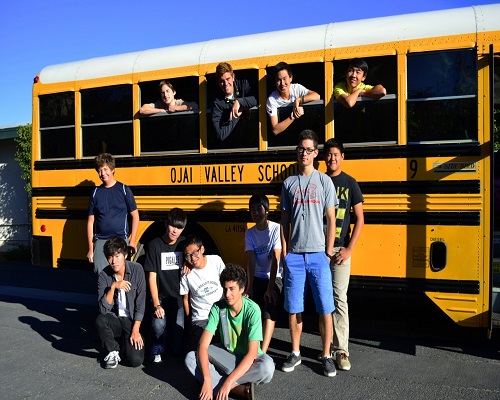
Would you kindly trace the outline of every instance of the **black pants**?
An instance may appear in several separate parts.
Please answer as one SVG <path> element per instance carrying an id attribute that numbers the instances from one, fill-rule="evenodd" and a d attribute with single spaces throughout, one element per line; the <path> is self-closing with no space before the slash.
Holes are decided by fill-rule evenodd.
<path id="1" fill-rule="evenodd" d="M 125 317 L 117 317 L 113 314 L 100 314 L 97 318 L 96 323 L 96 327 L 104 349 L 107 354 L 112 351 L 120 351 L 120 344 L 116 339 L 120 339 L 125 351 L 124 354 L 130 366 L 135 367 L 139 366 L 143 363 L 145 352 L 144 347 L 138 351 L 130 342 L 130 339 L 133 321 Z"/>

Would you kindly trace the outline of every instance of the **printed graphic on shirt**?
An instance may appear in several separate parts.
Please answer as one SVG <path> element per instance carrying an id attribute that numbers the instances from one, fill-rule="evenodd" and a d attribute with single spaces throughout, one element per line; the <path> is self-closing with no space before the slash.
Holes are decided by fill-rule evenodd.
<path id="1" fill-rule="evenodd" d="M 339 239 L 341 235 L 346 212 L 350 212 L 346 208 L 350 205 L 348 204 L 349 194 L 349 188 L 336 186 L 339 204 L 338 208 L 336 212 L 336 238 Z"/>
<path id="2" fill-rule="evenodd" d="M 217 281 L 205 281 L 195 289 L 195 291 L 196 295 L 202 297 L 202 298 L 207 297 L 214 294 L 218 292 L 219 289 L 222 289 Z"/>
<path id="3" fill-rule="evenodd" d="M 183 257 L 183 253 L 181 252 L 162 252 L 161 255 L 161 270 L 174 270 L 179 269 L 182 264 Z"/>
<path id="4" fill-rule="evenodd" d="M 258 257 L 267 254 L 267 259 L 270 260 L 271 260 L 273 252 L 273 243 L 267 243 L 269 244 L 262 245 L 254 248 L 254 252 L 257 258 Z"/>
<path id="5" fill-rule="evenodd" d="M 298 183 L 293 189 L 294 192 L 293 205 L 300 204 L 305 203 L 303 204 L 311 203 L 316 204 L 320 204 L 320 200 L 317 197 L 317 185 L 313 183 L 309 183 L 305 188 L 301 188 Z"/>

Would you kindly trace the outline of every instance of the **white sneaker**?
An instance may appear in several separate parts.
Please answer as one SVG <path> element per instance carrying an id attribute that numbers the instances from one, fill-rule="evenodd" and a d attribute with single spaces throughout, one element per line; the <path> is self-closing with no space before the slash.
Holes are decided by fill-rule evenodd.
<path id="1" fill-rule="evenodd" d="M 153 356 L 153 363 L 158 363 L 162 362 L 162 358 L 160 354 L 157 354 Z"/>
<path id="2" fill-rule="evenodd" d="M 153 363 L 157 363 L 162 362 L 162 358 L 161 356 L 164 351 L 164 349 L 163 345 L 159 344 L 154 344 L 152 348 L 152 359 Z"/>
<path id="3" fill-rule="evenodd" d="M 109 369 L 116 368 L 121 359 L 118 351 L 111 351 L 104 359 L 104 368 Z"/>

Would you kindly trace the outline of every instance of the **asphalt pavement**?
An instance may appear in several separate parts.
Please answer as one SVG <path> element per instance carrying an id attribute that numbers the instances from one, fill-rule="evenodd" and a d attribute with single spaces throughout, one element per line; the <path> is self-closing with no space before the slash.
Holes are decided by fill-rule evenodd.
<path id="1" fill-rule="evenodd" d="M 336 377 L 329 378 L 322 375 L 321 365 L 315 359 L 321 347 L 316 318 L 312 312 L 305 316 L 302 343 L 303 363 L 290 373 L 284 373 L 278 369 L 290 349 L 286 318 L 278 322 L 269 352 L 278 365 L 272 383 L 256 387 L 256 398 L 265 399 L 469 399 L 500 399 L 500 331 L 493 331 L 493 339 L 487 340 L 485 330 L 459 328 L 422 298 L 369 297 L 350 293 L 351 335 L 350 346 L 352 369 L 347 372 L 339 371 Z M 94 325 L 97 309 L 96 275 L 90 271 L 42 268 L 20 263 L 0 262 L 0 349 L 1 355 L 0 398 L 7 399 L 137 399 L 196 399 L 198 385 L 185 370 L 182 359 L 168 356 L 161 364 L 146 363 L 137 369 L 121 365 L 112 370 L 101 369 Z"/>

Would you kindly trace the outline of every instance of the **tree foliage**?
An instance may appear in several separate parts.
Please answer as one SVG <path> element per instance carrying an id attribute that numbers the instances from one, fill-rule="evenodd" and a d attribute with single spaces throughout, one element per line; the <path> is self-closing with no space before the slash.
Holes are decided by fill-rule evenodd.
<path id="1" fill-rule="evenodd" d="M 31 148 L 32 126 L 31 124 L 27 124 L 18 127 L 18 136 L 15 140 L 16 144 L 16 150 L 15 159 L 19 164 L 21 168 L 21 178 L 26 181 L 25 189 L 29 196 L 31 196 Z"/>

